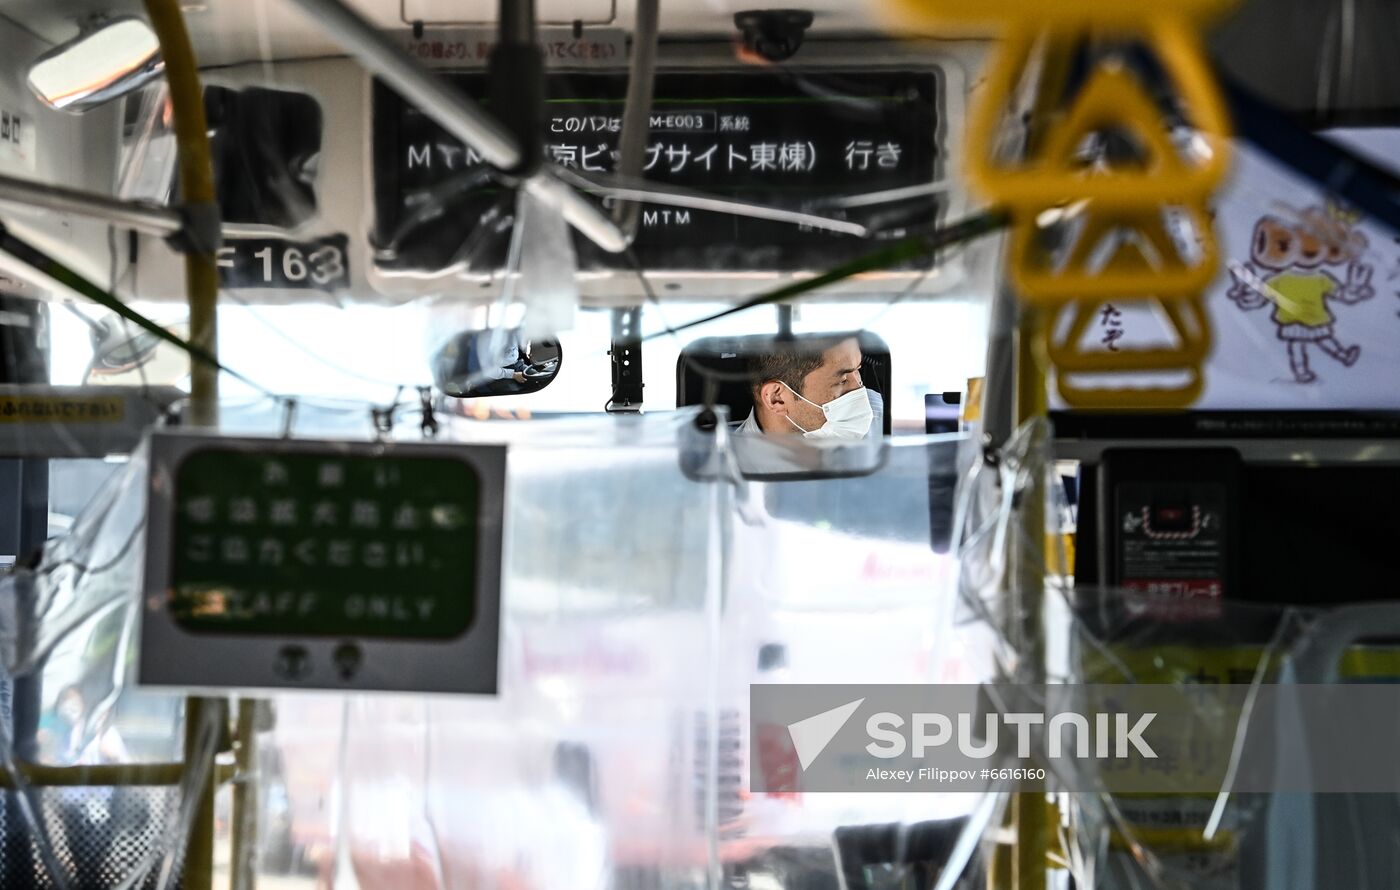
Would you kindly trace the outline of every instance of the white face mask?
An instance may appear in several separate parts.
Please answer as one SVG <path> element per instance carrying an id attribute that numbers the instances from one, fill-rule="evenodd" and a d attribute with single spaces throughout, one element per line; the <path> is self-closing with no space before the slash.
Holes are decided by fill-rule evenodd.
<path id="1" fill-rule="evenodd" d="M 805 430 L 788 415 L 787 420 L 803 433 L 805 439 L 831 439 L 856 440 L 864 438 L 870 430 L 873 419 L 873 412 L 866 388 L 862 387 L 851 391 L 824 404 L 818 404 L 807 399 L 783 383 L 796 397 L 821 409 L 826 419 L 822 427 L 812 430 Z"/>

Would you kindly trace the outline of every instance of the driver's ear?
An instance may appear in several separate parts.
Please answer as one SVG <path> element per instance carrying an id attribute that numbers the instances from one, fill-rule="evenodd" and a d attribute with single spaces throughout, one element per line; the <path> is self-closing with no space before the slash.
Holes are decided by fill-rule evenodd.
<path id="1" fill-rule="evenodd" d="M 788 412 L 788 406 L 785 387 L 780 382 L 770 381 L 762 385 L 759 390 L 759 400 L 761 405 L 769 411 L 779 416 L 785 416 Z"/>

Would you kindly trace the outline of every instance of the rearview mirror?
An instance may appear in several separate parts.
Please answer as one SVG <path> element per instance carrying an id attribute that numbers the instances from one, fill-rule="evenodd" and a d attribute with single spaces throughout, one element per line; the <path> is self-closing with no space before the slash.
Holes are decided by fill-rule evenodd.
<path id="1" fill-rule="evenodd" d="M 467 331 L 454 336 L 438 349 L 431 359 L 435 384 L 448 396 L 466 398 L 529 394 L 543 389 L 558 375 L 562 361 L 562 346 L 554 339 L 531 341 L 524 339 L 517 328 L 479 331 Z"/>
<path id="2" fill-rule="evenodd" d="M 92 335 L 93 354 L 83 382 L 90 385 L 178 385 L 189 373 L 189 358 L 181 349 L 145 330 L 127 323 L 114 314 L 96 321 Z M 161 325 L 171 333 L 183 339 L 189 336 L 189 323 L 182 320 Z"/>
<path id="3" fill-rule="evenodd" d="M 87 25 L 77 37 L 45 53 L 30 68 L 28 82 L 32 91 L 50 107 L 74 113 L 82 113 L 136 89 L 163 72 L 159 41 L 146 22 L 131 16 Z"/>
<path id="4" fill-rule="evenodd" d="M 891 391 L 890 350 L 882 339 L 870 332 L 834 332 L 791 335 L 757 335 L 701 338 L 684 347 L 677 361 L 677 406 L 709 404 L 725 408 L 734 438 L 732 446 L 738 469 L 745 478 L 769 481 L 857 476 L 874 471 L 882 459 L 882 439 L 892 431 L 884 394 Z M 808 389 L 810 397 L 825 403 L 863 388 L 865 397 L 851 396 L 869 410 L 850 420 L 857 429 L 837 435 L 806 438 L 796 431 L 818 429 L 829 419 L 818 403 L 802 409 L 801 420 L 771 416 L 766 427 L 756 397 L 761 374 L 782 370 L 786 358 L 790 363 L 811 359 L 805 375 L 822 375 L 828 389 Z M 770 376 L 764 383 L 781 383 L 780 391 L 794 392 L 780 376 Z"/>

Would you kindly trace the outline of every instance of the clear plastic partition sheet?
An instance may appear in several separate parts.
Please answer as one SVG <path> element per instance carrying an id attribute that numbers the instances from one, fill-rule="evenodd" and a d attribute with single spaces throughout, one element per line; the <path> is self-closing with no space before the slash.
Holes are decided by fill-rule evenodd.
<path id="1" fill-rule="evenodd" d="M 1388 633 L 1397 620 L 1393 605 L 1339 606 L 1329 611 L 1240 602 L 1201 603 L 1114 589 L 1081 588 L 1067 599 L 1071 665 L 1068 683 L 1170 685 L 1197 708 L 1180 713 L 1158 732 L 1164 743 L 1156 769 L 1176 775 L 1175 781 L 1194 790 L 1175 793 L 1108 792 L 1113 767 L 1100 765 L 1071 779 L 1078 791 L 1057 796 L 1063 866 L 1077 886 L 1112 888 L 1203 888 L 1209 890 L 1322 887 L 1381 887 L 1393 884 L 1400 795 L 1390 792 L 1384 757 L 1375 765 L 1374 784 L 1361 793 L 1324 788 L 1314 772 L 1315 792 L 1292 790 L 1301 776 L 1347 751 L 1370 759 L 1362 740 L 1317 718 L 1329 707 L 1343 711 L 1367 689 L 1379 694 L 1398 677 L 1396 648 Z M 1280 791 L 1241 790 L 1241 777 L 1262 759 Z M 1394 724 L 1387 716 L 1352 713 L 1345 716 L 1374 724 L 1374 733 L 1393 738 Z M 1214 689 L 1237 689 L 1244 706 L 1221 710 Z M 1206 791 L 1192 771 L 1205 769 L 1222 778 Z"/>
<path id="2" fill-rule="evenodd" d="M 758 736 L 737 746 L 742 757 L 731 761 L 721 745 L 717 762 L 744 769 L 730 801 L 731 828 L 720 833 L 722 853 L 730 870 L 755 882 L 769 875 L 782 886 L 806 886 L 805 881 L 840 880 L 845 887 L 895 886 L 945 875 L 975 884 L 979 866 L 953 851 L 959 838 L 977 835 L 975 814 L 988 800 L 984 793 L 919 793 L 813 792 L 802 788 L 802 771 L 787 726 L 753 725 L 747 716 L 750 684 L 910 684 L 977 683 L 991 678 L 992 662 L 987 628 L 978 621 L 958 622 L 958 560 L 948 546 L 955 508 L 953 487 L 964 436 L 892 439 L 871 472 L 836 478 L 747 482 L 730 505 L 723 623 L 722 714 L 734 713 L 741 730 Z M 746 794 L 751 770 L 762 770 L 770 793 Z M 758 764 L 744 763 L 751 750 L 757 752 Z"/>
<path id="3" fill-rule="evenodd" d="M 352 878 L 362 887 L 606 887 L 626 880 L 648 887 L 703 886 L 712 867 L 706 819 L 710 776 L 696 756 L 711 723 L 719 649 L 722 482 L 690 480 L 682 471 L 681 452 L 714 447 L 710 438 L 693 435 L 693 415 L 529 424 L 534 434 L 513 443 L 509 458 L 500 696 L 494 697 L 285 697 L 276 701 L 276 726 L 261 739 L 274 754 L 289 816 L 282 861 L 266 861 L 264 871 L 295 866 L 349 887 Z"/>
<path id="4" fill-rule="evenodd" d="M 557 441 L 520 442 L 511 450 L 501 694 L 498 698 L 288 697 L 278 700 L 276 727 L 261 738 L 275 754 L 290 818 L 289 842 L 304 872 L 367 886 L 486 887 L 711 887 L 734 881 L 814 882 L 822 887 L 940 872 L 983 795 L 751 793 L 749 683 L 969 682 L 986 677 L 978 628 L 955 625 L 957 565 L 937 530 L 954 507 L 947 492 L 930 497 L 930 473 L 953 472 L 960 439 L 917 439 L 888 447 L 881 465 L 868 476 L 762 483 L 720 473 L 699 481 L 682 468 L 723 466 L 724 435 L 696 434 L 690 414 L 609 425 L 610 449 L 585 436 L 574 444 L 564 423 Z M 777 738 L 764 758 L 792 756 Z"/>
<path id="5" fill-rule="evenodd" d="M 1232 792 L 1228 776 L 1216 793 L 1120 794 L 1084 791 L 1061 796 L 1069 870 L 1085 886 L 1126 889 L 1196 887 L 1206 890 L 1243 890 L 1254 887 L 1325 886 L 1299 874 L 1301 884 L 1277 883 L 1282 877 L 1269 862 L 1281 838 L 1298 829 L 1286 815 L 1274 816 L 1275 807 L 1288 800 L 1308 811 L 1309 795 Z M 1196 684 L 1230 684 L 1258 689 L 1299 681 L 1288 664 L 1305 639 L 1316 615 L 1287 607 L 1227 602 L 1206 610 L 1134 592 L 1094 588 L 1075 591 L 1070 602 L 1071 683 L 1167 684 L 1184 691 Z M 1247 708 L 1237 722 L 1212 721 L 1207 710 L 1193 715 L 1211 728 L 1203 736 L 1186 739 L 1192 750 L 1223 743 L 1226 748 L 1249 732 L 1269 731 L 1252 725 Z M 1294 838 L 1310 861 L 1318 838 Z M 1168 730 L 1174 744 L 1188 730 L 1184 721 L 1180 730 Z M 1093 780 L 1081 776 L 1080 787 L 1093 787 Z M 1345 813 L 1344 795 L 1324 795 L 1338 800 Z M 1186 768 L 1167 763 L 1163 769 Z"/>

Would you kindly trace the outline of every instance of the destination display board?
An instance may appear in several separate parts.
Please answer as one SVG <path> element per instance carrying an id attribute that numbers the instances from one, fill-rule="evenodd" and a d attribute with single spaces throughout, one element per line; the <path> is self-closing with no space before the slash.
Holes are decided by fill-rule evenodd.
<path id="1" fill-rule="evenodd" d="M 655 182 L 730 198 L 881 225 L 886 237 L 901 237 L 909 227 L 935 224 L 945 206 L 942 197 L 926 194 L 894 204 L 856 210 L 831 206 L 830 198 L 933 183 L 945 176 L 942 142 L 943 90 L 941 71 L 934 70 L 808 74 L 721 72 L 662 73 L 657 76 L 643 176 Z M 373 93 L 373 145 L 376 263 L 382 270 L 435 271 L 468 259 L 472 268 L 489 272 L 505 263 L 506 238 L 495 238 L 469 257 L 471 236 L 493 207 L 510 206 L 500 186 L 473 182 L 472 174 L 486 169 L 480 156 L 379 82 Z M 744 218 L 718 212 L 647 204 L 634 248 L 638 263 L 652 270 L 786 271 L 824 267 L 873 249 L 870 241 L 788 223 Z M 543 127 L 546 158 L 580 174 L 598 176 L 615 172 L 627 77 L 616 73 L 549 74 Z M 575 236 L 580 269 L 632 269 L 629 259 L 604 253 Z M 485 74 L 445 75 L 490 110 Z M 415 226 L 409 223 L 429 205 L 438 205 Z"/>
<path id="2" fill-rule="evenodd" d="M 419 445 L 224 438 L 210 435 L 162 432 L 153 437 L 146 589 L 143 617 L 141 679 L 144 683 L 198 687 L 273 687 L 460 692 L 495 692 L 505 449 L 491 446 Z"/>

